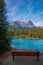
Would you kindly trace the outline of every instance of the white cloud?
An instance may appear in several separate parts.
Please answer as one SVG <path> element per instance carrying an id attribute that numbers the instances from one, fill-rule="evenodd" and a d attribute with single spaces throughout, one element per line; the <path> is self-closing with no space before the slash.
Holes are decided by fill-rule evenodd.
<path id="1" fill-rule="evenodd" d="M 6 6 L 8 8 L 9 8 L 11 4 L 11 0 L 5 0 Z"/>
<path id="2" fill-rule="evenodd" d="M 41 22 L 36 22 L 35 25 L 38 26 L 43 26 L 43 20 L 42 22 L 40 21 Z"/>
<path id="3" fill-rule="evenodd" d="M 24 3 L 25 5 L 24 0 L 15 0 L 16 2 L 12 7 L 10 6 L 12 2 L 11 1 L 13 0 L 5 0 L 6 3 L 8 7 L 7 6 L 8 10 L 8 14 L 7 12 L 8 18 L 10 18 L 12 20 L 20 20 L 25 21 L 32 20 L 35 25 L 38 26 L 43 26 L 43 20 L 41 20 L 42 17 L 41 16 L 43 13 L 43 11 L 37 10 L 39 11 L 36 11 L 33 15 L 33 11 L 36 5 L 40 4 L 41 0 L 37 1 L 39 0 L 36 1 L 38 2 L 33 3 L 33 0 L 29 0 L 29 4 L 26 5 L 27 9 L 26 7 L 26 11 L 23 12 L 18 14 L 19 10 L 20 12 L 21 5 L 22 7 Z"/>

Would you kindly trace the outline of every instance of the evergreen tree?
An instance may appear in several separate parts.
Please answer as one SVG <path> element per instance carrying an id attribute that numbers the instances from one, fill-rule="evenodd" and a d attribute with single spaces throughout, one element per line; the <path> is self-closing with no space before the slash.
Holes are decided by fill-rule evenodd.
<path id="1" fill-rule="evenodd" d="M 7 50 L 9 50 L 10 44 L 10 38 L 9 40 L 7 32 L 8 30 L 8 22 L 6 20 L 6 8 L 5 1 L 4 0 L 0 0 L 0 53 L 2 53 L 6 51 Z"/>

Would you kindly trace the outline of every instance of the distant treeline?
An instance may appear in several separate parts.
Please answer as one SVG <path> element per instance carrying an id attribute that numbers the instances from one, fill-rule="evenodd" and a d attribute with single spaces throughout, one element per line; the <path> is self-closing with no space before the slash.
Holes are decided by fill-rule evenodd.
<path id="1" fill-rule="evenodd" d="M 39 28 L 37 29 L 24 30 L 26 29 L 19 30 L 17 29 L 11 30 L 9 30 L 8 33 L 11 38 L 43 38 L 43 28 Z"/>

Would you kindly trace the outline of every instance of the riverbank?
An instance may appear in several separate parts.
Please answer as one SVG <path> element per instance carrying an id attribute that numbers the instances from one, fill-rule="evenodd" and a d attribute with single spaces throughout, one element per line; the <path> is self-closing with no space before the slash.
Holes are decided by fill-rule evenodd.
<path id="1" fill-rule="evenodd" d="M 33 37 L 29 37 L 25 36 L 25 37 L 20 35 L 20 36 L 15 35 L 17 36 L 13 37 L 14 38 L 20 38 L 31 39 L 43 39 L 43 38 L 39 38 L 35 37 L 37 38 Z"/>

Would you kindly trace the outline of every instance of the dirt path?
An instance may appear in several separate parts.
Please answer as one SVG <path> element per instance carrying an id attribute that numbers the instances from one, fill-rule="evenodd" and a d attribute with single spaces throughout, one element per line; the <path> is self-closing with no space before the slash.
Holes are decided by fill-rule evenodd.
<path id="1" fill-rule="evenodd" d="M 37 57 L 29 56 L 15 56 L 15 61 L 12 60 L 12 56 L 10 56 L 3 61 L 3 65 L 43 65 L 43 55 L 38 58 L 40 59 L 38 63 L 37 62 Z"/>
<path id="2" fill-rule="evenodd" d="M 11 51 L 10 51 L 8 52 L 7 52 L 0 56 L 0 65 L 2 65 L 3 61 L 10 56 L 11 56 Z"/>

